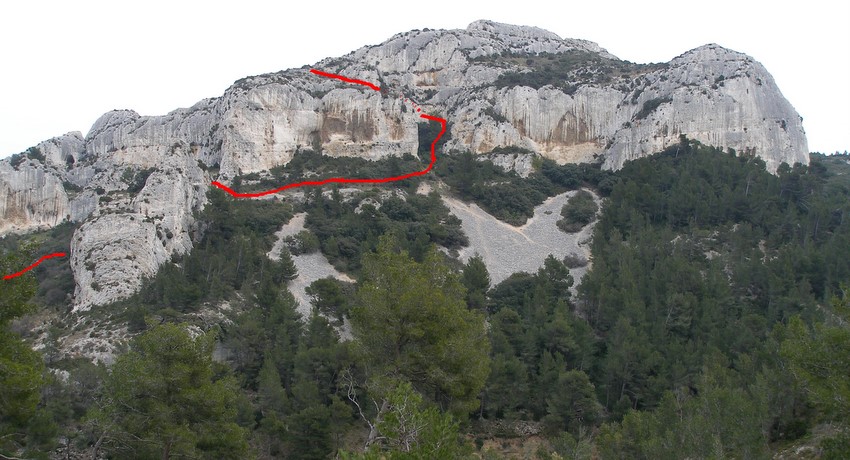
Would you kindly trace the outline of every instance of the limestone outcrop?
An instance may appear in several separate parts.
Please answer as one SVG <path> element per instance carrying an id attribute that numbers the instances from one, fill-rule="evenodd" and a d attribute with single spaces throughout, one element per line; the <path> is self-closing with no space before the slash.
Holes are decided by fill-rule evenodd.
<path id="1" fill-rule="evenodd" d="M 613 143 L 605 153 L 605 166 L 618 170 L 626 161 L 649 155 L 677 142 L 680 133 L 705 144 L 734 149 L 741 153 L 753 154 L 763 159 L 769 171 L 775 172 L 782 162 L 808 164 L 809 160 L 806 136 L 802 126 L 802 119 L 780 92 L 772 77 L 762 65 L 748 56 L 711 44 L 690 51 L 672 60 L 666 69 L 647 74 L 640 87 L 643 89 L 637 101 L 641 109 L 658 104 L 654 110 L 648 110 L 643 119 L 633 115 L 627 128 L 618 130 L 613 137 Z"/>
<path id="2" fill-rule="evenodd" d="M 0 231 L 0 235 L 12 232 L 24 232 L 36 229 L 52 227 L 69 218 L 69 203 L 68 196 L 58 175 L 39 161 L 26 159 L 16 166 L 12 166 L 9 161 L 0 161 Z"/>
<path id="3" fill-rule="evenodd" d="M 202 209 L 210 180 L 230 181 L 240 175 L 264 171 L 289 162 L 300 151 L 311 150 L 332 156 L 356 156 L 372 159 L 418 152 L 420 116 L 408 101 L 413 100 L 423 112 L 447 118 L 449 129 L 444 151 L 467 150 L 492 158 L 499 165 L 527 176 L 536 154 L 564 162 L 602 161 L 605 167 L 618 169 L 627 161 L 645 156 L 679 141 L 680 134 L 713 145 L 761 157 L 772 172 L 782 163 L 808 163 L 807 145 L 801 119 L 763 66 L 748 56 L 712 44 L 691 50 L 665 64 L 640 65 L 620 60 L 593 42 L 563 38 L 538 28 L 477 21 L 462 30 L 418 30 L 398 34 L 379 45 L 363 47 L 341 57 L 322 60 L 314 67 L 381 85 L 381 92 L 312 75 L 307 67 L 240 79 L 221 95 L 161 116 L 142 116 L 131 110 L 113 110 L 99 118 L 85 137 L 74 132 L 40 143 L 28 152 L 0 162 L 0 234 L 48 228 L 68 220 L 80 224 L 73 238 L 70 261 L 76 278 L 75 309 L 84 309 L 128 296 L 172 257 L 191 250 L 196 211 Z"/>
<path id="4" fill-rule="evenodd" d="M 76 283 L 74 310 L 81 310 L 130 296 L 140 288 L 143 278 L 155 275 L 160 266 L 176 255 L 188 253 L 192 248 L 191 234 L 195 231 L 194 213 L 201 210 L 205 202 L 209 179 L 200 168 L 196 159 L 180 145 L 162 159 L 162 163 L 147 176 L 141 189 L 136 193 L 137 183 L 131 183 L 129 191 L 116 188 L 117 182 L 106 176 L 102 178 L 101 186 L 113 186 L 101 196 L 110 200 L 99 200 L 97 208 L 76 231 L 71 242 L 71 264 Z M 132 180 L 141 182 L 140 174 L 146 175 L 146 171 L 132 173 Z M 135 171 L 129 167 L 122 171 Z"/>

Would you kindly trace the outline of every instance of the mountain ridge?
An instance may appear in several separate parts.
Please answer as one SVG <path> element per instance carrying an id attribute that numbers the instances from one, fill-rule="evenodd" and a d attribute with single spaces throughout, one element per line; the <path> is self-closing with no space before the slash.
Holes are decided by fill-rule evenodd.
<path id="1" fill-rule="evenodd" d="M 315 77 L 305 67 L 238 79 L 223 94 L 161 116 L 141 116 L 133 110 L 113 110 L 99 117 L 85 137 L 73 132 L 42 142 L 29 152 L 0 162 L 0 234 L 52 227 L 68 220 L 82 224 L 72 239 L 71 262 L 76 282 L 75 310 L 108 303 L 130 295 L 167 260 L 192 250 L 192 235 L 198 231 L 193 213 L 203 208 L 211 179 L 227 183 L 248 173 L 267 174 L 268 170 L 288 163 L 299 151 L 312 150 L 333 157 L 382 158 L 416 154 L 420 139 L 418 122 L 399 95 L 415 100 L 427 112 L 446 117 L 449 127 L 443 152 L 468 150 L 508 167 L 527 171 L 537 155 L 565 163 L 601 161 L 606 169 L 620 169 L 626 161 L 646 156 L 679 142 L 680 136 L 758 156 L 775 172 L 781 163 L 809 163 L 803 123 L 761 64 L 741 53 L 710 44 L 686 52 L 665 64 L 642 65 L 620 60 L 593 42 L 563 38 L 542 29 L 480 20 L 465 29 L 411 31 L 397 34 L 380 44 L 362 47 L 344 56 L 320 61 L 315 68 L 377 83 L 388 90 L 386 95 Z"/>

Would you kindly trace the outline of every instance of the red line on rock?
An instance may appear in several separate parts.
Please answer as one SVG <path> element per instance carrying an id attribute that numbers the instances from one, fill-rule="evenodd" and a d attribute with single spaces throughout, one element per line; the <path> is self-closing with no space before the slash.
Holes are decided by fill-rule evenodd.
<path id="1" fill-rule="evenodd" d="M 3 279 L 6 280 L 12 279 L 16 277 L 20 276 L 33 269 L 43 262 L 45 260 L 50 258 L 59 257 L 64 257 L 68 254 L 64 253 L 54 253 L 43 256 L 37 261 L 25 269 L 13 274 L 4 276 Z"/>
<path id="2" fill-rule="evenodd" d="M 311 69 L 310 72 L 321 76 L 329 78 L 338 79 L 345 82 L 363 85 L 368 87 L 376 91 L 380 91 L 380 87 L 372 83 L 365 81 L 361 80 L 353 79 L 336 74 L 326 72 L 315 69 Z"/>
<path id="3" fill-rule="evenodd" d="M 214 181 L 210 184 L 223 190 L 235 198 L 255 198 L 278 193 L 285 190 L 295 188 L 309 186 L 320 186 L 332 183 L 384 183 L 402 180 L 426 174 L 431 170 L 436 162 L 436 155 L 435 151 L 436 145 L 440 138 L 444 135 L 446 128 L 446 120 L 441 118 L 421 113 L 420 117 L 429 120 L 439 122 L 442 127 L 440 132 L 433 141 L 431 145 L 431 159 L 429 164 L 425 169 L 394 177 L 378 178 L 331 178 L 319 181 L 305 181 L 296 183 L 288 184 L 278 188 L 270 190 L 252 193 L 240 193 L 235 191 L 231 188 L 217 181 Z M 355 80 L 335 74 L 331 74 L 314 69 L 310 69 L 312 73 L 322 76 L 339 79 L 343 81 L 364 85 L 373 89 L 379 92 L 379 87 L 371 83 L 359 80 Z"/>
<path id="4" fill-rule="evenodd" d="M 278 193 L 288 189 L 307 186 L 320 186 L 332 183 L 384 183 L 402 180 L 426 174 L 432 169 L 436 161 L 436 156 L 435 152 L 436 144 L 445 132 L 446 128 L 446 120 L 441 118 L 423 114 L 419 117 L 441 123 L 442 127 L 440 132 L 431 144 L 431 160 L 428 166 L 424 169 L 399 176 L 382 178 L 331 178 L 319 181 L 307 181 L 289 184 L 275 189 L 260 192 L 250 193 L 240 193 L 217 181 L 213 181 L 212 185 L 218 187 L 236 198 L 255 198 Z"/>

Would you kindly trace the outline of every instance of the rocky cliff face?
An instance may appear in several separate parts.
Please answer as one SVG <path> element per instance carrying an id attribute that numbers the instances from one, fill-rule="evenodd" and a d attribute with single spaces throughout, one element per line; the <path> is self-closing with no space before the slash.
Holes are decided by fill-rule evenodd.
<path id="1" fill-rule="evenodd" d="M 760 156 L 772 172 L 782 163 L 808 163 L 807 145 L 800 117 L 780 93 L 769 73 L 750 57 L 712 44 L 692 50 L 665 64 L 639 65 L 619 60 L 593 42 L 561 38 L 541 29 L 477 21 L 464 30 L 424 30 L 397 34 L 385 42 L 317 63 L 315 68 L 381 84 L 381 93 L 315 76 L 305 68 L 240 79 L 221 96 L 157 117 L 140 116 L 129 109 L 109 112 L 96 121 L 85 138 L 75 132 L 40 143 L 33 153 L 0 162 L 0 234 L 53 226 L 66 220 L 82 223 L 73 238 L 71 260 L 77 284 L 75 306 L 78 310 L 126 297 L 171 257 L 192 249 L 193 212 L 202 208 L 210 180 L 228 181 L 239 175 L 262 171 L 289 162 L 299 150 L 318 150 L 327 155 L 376 158 L 417 152 L 417 122 L 423 122 L 402 99 L 416 100 L 424 112 L 447 118 L 450 136 L 445 150 L 467 150 L 486 155 L 501 165 L 527 175 L 534 154 L 565 162 L 602 160 L 607 168 L 620 168 L 626 161 L 648 155 L 678 141 L 681 134 L 702 142 Z M 492 152 L 495 148 L 525 148 L 526 154 Z"/>
<path id="2" fill-rule="evenodd" d="M 56 225 L 68 218 L 69 206 L 67 194 L 58 175 L 40 162 L 27 159 L 14 168 L 8 161 L 0 162 L 0 217 L 0 234 L 12 232 L 23 232 L 38 228 L 48 228 Z"/>
<path id="3" fill-rule="evenodd" d="M 200 210 L 205 202 L 209 178 L 201 169 L 190 148 L 179 143 L 167 154 L 162 157 L 158 167 L 151 171 L 122 168 L 121 179 L 106 171 L 91 180 L 107 191 L 98 198 L 98 205 L 72 237 L 70 261 L 77 285 L 75 292 L 75 310 L 86 309 L 93 305 L 105 304 L 130 295 L 138 290 L 144 277 L 153 276 L 161 265 L 176 255 L 189 252 L 192 247 L 191 233 L 195 230 L 193 213 Z"/>
<path id="4" fill-rule="evenodd" d="M 648 155 L 676 142 L 680 133 L 705 144 L 737 149 L 741 153 L 755 154 L 765 160 L 767 169 L 773 172 L 784 162 L 790 165 L 797 163 L 808 164 L 808 148 L 801 118 L 780 92 L 772 77 L 762 65 L 745 55 L 714 45 L 706 45 L 681 55 L 671 61 L 666 69 L 655 71 L 645 76 L 640 87 L 643 91 L 638 98 L 638 105 L 659 104 L 642 117 L 632 116 L 626 129 L 620 129 L 613 135 L 613 143 L 605 154 L 605 165 L 618 170 L 626 161 Z"/>

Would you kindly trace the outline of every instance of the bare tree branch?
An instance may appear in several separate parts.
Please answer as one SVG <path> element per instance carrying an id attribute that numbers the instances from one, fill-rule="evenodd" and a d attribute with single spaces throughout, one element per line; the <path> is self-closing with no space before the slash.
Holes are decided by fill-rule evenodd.
<path id="1" fill-rule="evenodd" d="M 363 414 L 362 409 L 357 399 L 354 379 L 349 369 L 346 369 L 342 374 L 341 379 L 346 386 L 347 398 L 355 405 L 362 420 L 367 423 L 370 429 L 370 434 L 369 438 L 371 441 L 372 433 L 376 431 L 376 427 L 369 421 L 367 417 Z M 367 448 L 370 443 L 367 439 Z"/>

